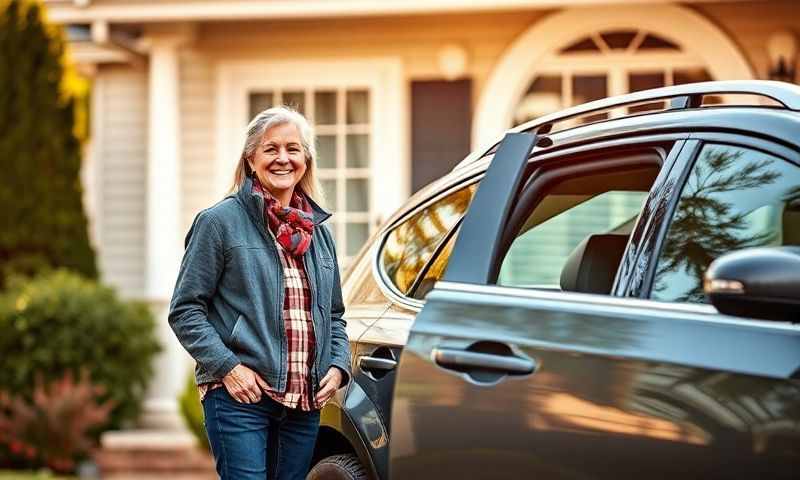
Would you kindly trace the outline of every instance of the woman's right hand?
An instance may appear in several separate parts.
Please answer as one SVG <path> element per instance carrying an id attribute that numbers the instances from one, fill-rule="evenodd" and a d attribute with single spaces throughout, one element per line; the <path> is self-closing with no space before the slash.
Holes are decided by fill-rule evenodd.
<path id="1" fill-rule="evenodd" d="M 269 389 L 267 382 L 251 369 L 242 364 L 237 364 L 222 380 L 223 384 L 230 395 L 239 402 L 248 404 L 260 402 L 263 391 Z"/>

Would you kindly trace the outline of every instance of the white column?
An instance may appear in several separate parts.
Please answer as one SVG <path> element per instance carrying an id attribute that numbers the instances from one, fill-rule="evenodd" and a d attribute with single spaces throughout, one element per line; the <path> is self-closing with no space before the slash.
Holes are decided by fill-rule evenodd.
<path id="1" fill-rule="evenodd" d="M 177 398 L 184 386 L 187 362 L 187 355 L 175 338 L 167 322 L 168 305 L 174 286 L 182 254 L 180 227 L 181 181 L 180 172 L 179 71 L 179 47 L 182 40 L 175 35 L 161 35 L 150 36 L 146 42 L 149 52 L 149 106 L 146 216 L 147 220 L 145 294 L 157 319 L 157 334 L 162 346 L 162 351 L 155 360 L 154 373 L 145 401 L 143 415 L 139 422 L 145 427 L 164 429 L 184 428 L 177 407 Z"/>

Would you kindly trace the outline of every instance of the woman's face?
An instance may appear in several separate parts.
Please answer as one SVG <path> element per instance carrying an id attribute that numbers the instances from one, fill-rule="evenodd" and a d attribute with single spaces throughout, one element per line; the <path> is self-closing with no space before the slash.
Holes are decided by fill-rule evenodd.
<path id="1" fill-rule="evenodd" d="M 302 178 L 306 170 L 305 152 L 302 145 L 298 128 L 293 123 L 288 123 L 274 126 L 266 130 L 259 145 L 251 158 L 250 165 L 263 186 L 285 206 L 289 203 L 295 186 Z"/>

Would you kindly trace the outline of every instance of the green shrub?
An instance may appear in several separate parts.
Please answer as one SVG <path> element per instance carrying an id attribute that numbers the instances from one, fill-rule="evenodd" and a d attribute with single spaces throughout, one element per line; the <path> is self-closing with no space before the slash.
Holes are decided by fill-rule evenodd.
<path id="1" fill-rule="evenodd" d="M 60 379 L 69 371 L 77 377 L 84 368 L 88 371 L 92 384 L 102 387 L 106 393 L 97 399 L 102 403 L 110 400 L 114 407 L 104 429 L 121 427 L 138 416 L 148 380 L 152 374 L 152 361 L 159 348 L 155 333 L 155 321 L 147 306 L 139 302 L 122 302 L 112 289 L 64 270 L 59 270 L 30 280 L 12 279 L 0 299 L 0 351 L 3 357 L 3 366 L 0 370 L 0 390 L 31 398 L 37 378 L 41 377 L 45 384 Z"/>
<path id="2" fill-rule="evenodd" d="M 0 165 L 3 169 L 0 184 L 0 200 L 3 210 L 0 220 L 0 289 L 6 276 L 14 273 L 32 275 L 49 268 L 69 268 L 93 279 L 97 274 L 94 254 L 88 239 L 86 215 L 83 210 L 80 176 L 81 157 L 80 128 L 76 128 L 76 108 L 82 104 L 76 95 L 75 76 L 65 63 L 65 44 L 61 27 L 47 24 L 43 16 L 41 2 L 34 0 L 0 0 Z"/>
<path id="3" fill-rule="evenodd" d="M 187 379 L 186 385 L 184 390 L 179 398 L 179 405 L 181 413 L 187 426 L 197 439 L 199 445 L 210 451 L 210 447 L 206 431 L 204 425 L 204 418 L 202 406 L 199 399 L 199 392 L 192 371 Z"/>

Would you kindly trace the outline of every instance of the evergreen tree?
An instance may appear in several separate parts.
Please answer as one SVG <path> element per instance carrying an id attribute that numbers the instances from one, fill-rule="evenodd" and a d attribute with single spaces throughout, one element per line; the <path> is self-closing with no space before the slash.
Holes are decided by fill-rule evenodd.
<path id="1" fill-rule="evenodd" d="M 80 182 L 81 144 L 75 133 L 75 98 L 65 92 L 64 42 L 62 29 L 46 24 L 40 4 L 32 0 L 0 0 L 0 169 L 0 208 L 3 212 L 0 221 L 0 288 L 9 273 L 33 274 L 54 267 L 67 267 L 93 279 L 97 275 L 94 254 L 88 240 L 87 221 L 82 205 L 82 187 Z"/>

